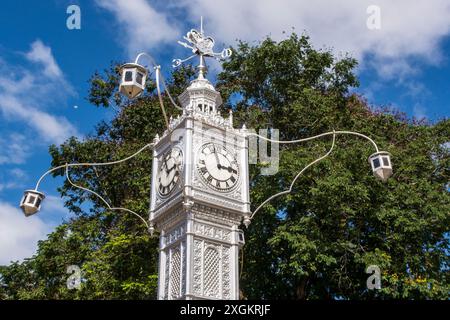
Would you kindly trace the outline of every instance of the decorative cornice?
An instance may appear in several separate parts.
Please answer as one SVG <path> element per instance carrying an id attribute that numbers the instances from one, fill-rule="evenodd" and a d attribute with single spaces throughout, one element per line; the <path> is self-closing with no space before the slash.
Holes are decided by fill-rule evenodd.
<path id="1" fill-rule="evenodd" d="M 222 241 L 231 242 L 231 229 L 229 230 L 223 228 L 225 227 L 219 227 L 212 225 L 196 221 L 195 223 L 194 221 L 194 233 L 198 236 L 209 238 L 209 239 Z"/>

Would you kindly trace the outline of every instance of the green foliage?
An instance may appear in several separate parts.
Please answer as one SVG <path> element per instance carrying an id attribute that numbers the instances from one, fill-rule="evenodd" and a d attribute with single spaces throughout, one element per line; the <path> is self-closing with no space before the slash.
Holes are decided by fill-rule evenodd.
<path id="1" fill-rule="evenodd" d="M 255 129 L 271 127 L 280 129 L 280 138 L 286 140 L 302 138 L 334 129 L 359 131 L 375 139 L 381 148 L 392 153 L 394 176 L 385 184 L 373 178 L 367 158 L 374 151 L 368 142 L 352 136 L 338 136 L 335 149 L 330 156 L 308 170 L 298 179 L 292 194 L 275 199 L 260 211 L 247 231 L 241 282 L 242 295 L 247 298 L 330 299 L 449 299 L 448 261 L 450 197 L 448 190 L 450 160 L 447 142 L 450 135 L 450 120 L 444 119 L 434 124 L 420 123 L 388 110 L 377 110 L 368 106 L 364 99 L 349 92 L 359 84 L 353 72 L 357 61 L 348 57 L 337 59 L 329 50 L 315 50 L 307 37 L 294 35 L 278 43 L 268 39 L 255 46 L 240 41 L 230 60 L 224 63 L 217 87 L 226 101 L 220 111 L 234 110 L 235 127 L 244 124 Z M 73 187 L 66 182 L 59 190 L 69 209 L 77 215 L 40 242 L 37 254 L 30 259 L 0 268 L 0 299 L 152 299 L 156 297 L 157 271 L 157 239 L 149 237 L 142 223 L 133 215 L 108 211 L 98 199 Z M 121 159 L 136 151 L 164 129 L 164 125 L 152 82 L 148 81 L 148 93 L 132 102 L 124 100 L 117 95 L 117 67 L 113 66 L 102 74 L 94 74 L 88 100 L 96 106 L 118 108 L 118 115 L 109 123 L 99 123 L 95 134 L 81 141 L 70 139 L 60 146 L 50 146 L 53 166 L 71 162 L 101 162 Z M 110 167 L 71 169 L 71 177 L 75 183 L 97 191 L 115 206 L 127 207 L 146 217 L 149 201 L 151 152 L 144 152 L 128 163 Z M 327 152 L 332 142 L 330 137 L 298 145 L 281 145 L 279 173 L 266 177 L 260 174 L 261 164 L 250 167 L 252 209 L 269 196 L 287 188 L 298 171 L 311 161 Z M 173 73 L 169 87 L 174 96 L 180 94 L 194 74 L 192 67 L 183 67 Z M 382 290 L 367 291 L 365 270 L 371 264 L 381 268 Z M 67 290 L 68 265 L 79 265 L 83 273 L 81 290 Z M 167 113 L 174 115 L 178 112 L 170 106 Z"/>

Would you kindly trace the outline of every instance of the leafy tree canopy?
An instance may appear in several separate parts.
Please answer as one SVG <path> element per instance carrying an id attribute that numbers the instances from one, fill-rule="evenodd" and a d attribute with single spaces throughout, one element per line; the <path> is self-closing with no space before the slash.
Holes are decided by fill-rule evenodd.
<path id="1" fill-rule="evenodd" d="M 235 127 L 244 124 L 251 128 L 278 128 L 282 140 L 298 139 L 336 129 L 357 131 L 370 136 L 385 150 L 392 154 L 394 176 L 385 184 L 373 178 L 367 158 L 374 151 L 367 141 L 351 136 L 338 136 L 333 153 L 299 178 L 292 193 L 274 200 L 259 212 L 246 232 L 241 279 L 242 296 L 247 298 L 338 299 L 404 298 L 409 299 L 447 299 L 449 290 L 448 261 L 450 197 L 448 190 L 450 159 L 449 154 L 450 120 L 444 119 L 433 124 L 409 119 L 400 113 L 369 106 L 365 99 L 353 92 L 358 83 L 355 73 L 356 61 L 347 55 L 338 59 L 330 50 L 314 50 L 308 37 L 294 34 L 278 43 L 268 38 L 256 46 L 240 41 L 218 77 L 217 87 L 225 101 L 220 111 L 234 110 Z M 58 190 L 75 217 L 60 226 L 38 245 L 38 251 L 32 258 L 1 267 L 0 299 L 152 299 L 156 297 L 157 269 L 157 239 L 149 237 L 145 226 L 132 215 L 108 210 L 98 199 L 73 187 L 67 182 Z M 112 121 L 99 123 L 94 133 L 83 140 L 72 138 L 61 145 L 49 147 L 53 166 L 71 162 L 102 162 L 124 158 L 151 141 L 164 127 L 153 82 L 148 80 L 147 93 L 134 101 L 128 101 L 117 95 L 118 69 L 115 63 L 110 68 L 92 76 L 88 100 L 97 107 L 113 108 L 118 112 Z M 110 167 L 71 169 L 71 178 L 77 184 L 95 190 L 114 205 L 132 209 L 145 217 L 148 212 L 151 170 L 151 152 L 144 152 L 130 162 Z M 273 176 L 260 175 L 261 165 L 252 165 L 250 170 L 252 209 L 269 196 L 287 188 L 299 170 L 329 149 L 332 141 L 329 137 L 298 145 L 281 145 L 279 171 Z M 194 75 L 194 69 L 189 66 L 173 71 L 168 87 L 174 95 L 180 95 Z M 382 290 L 367 290 L 365 269 L 370 265 L 379 265 L 382 278 Z M 67 290 L 68 265 L 79 265 L 83 276 L 80 290 Z M 169 114 L 175 115 L 179 112 L 166 100 Z"/>

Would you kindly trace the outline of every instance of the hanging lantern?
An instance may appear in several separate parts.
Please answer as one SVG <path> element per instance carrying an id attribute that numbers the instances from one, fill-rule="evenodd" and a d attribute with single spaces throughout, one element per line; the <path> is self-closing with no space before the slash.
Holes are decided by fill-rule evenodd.
<path id="1" fill-rule="evenodd" d="M 147 70 L 142 66 L 138 64 L 134 63 L 126 63 L 120 67 L 121 81 L 119 88 L 119 91 L 126 96 L 131 99 L 136 97 L 140 95 L 144 91 L 147 74 Z"/>
<path id="2" fill-rule="evenodd" d="M 26 216 L 30 216 L 34 214 L 40 210 L 41 204 L 41 203 L 45 197 L 46 196 L 42 193 L 35 190 L 25 190 L 24 194 L 20 203 L 20 206 L 25 215 Z"/>
<path id="3" fill-rule="evenodd" d="M 389 153 L 384 151 L 380 151 L 371 155 L 369 158 L 369 161 L 371 165 L 375 177 L 376 177 L 384 182 L 386 182 L 388 178 L 392 175 L 393 171 Z"/>

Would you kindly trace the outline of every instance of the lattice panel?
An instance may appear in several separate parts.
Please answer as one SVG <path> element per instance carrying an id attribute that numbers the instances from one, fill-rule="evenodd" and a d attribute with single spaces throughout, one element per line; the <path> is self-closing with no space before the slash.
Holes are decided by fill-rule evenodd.
<path id="1" fill-rule="evenodd" d="M 219 298 L 220 286 L 220 259 L 219 252 L 215 248 L 207 247 L 204 252 L 204 294 L 207 296 Z"/>
<path id="2" fill-rule="evenodd" d="M 194 240 L 194 252 L 193 273 L 194 273 L 193 280 L 193 289 L 194 293 L 199 295 L 203 292 L 201 292 L 202 284 L 202 246 L 203 242 L 198 240 Z"/>
<path id="3" fill-rule="evenodd" d="M 180 295 L 180 287 L 181 283 L 180 279 L 181 273 L 181 256 L 180 251 L 181 250 L 177 249 L 172 252 L 171 266 L 170 283 L 171 298 L 174 299 L 178 298 Z"/>
<path id="4" fill-rule="evenodd" d="M 231 289 L 230 268 L 230 248 L 226 246 L 222 247 L 222 254 L 223 252 L 222 259 L 222 276 L 223 274 L 222 283 L 222 289 L 223 299 L 230 299 L 231 297 Z"/>
<path id="5" fill-rule="evenodd" d="M 165 254 L 166 259 L 165 263 L 165 267 L 164 291 L 164 300 L 168 300 L 169 298 L 168 290 L 169 288 L 169 276 L 170 260 L 170 256 L 168 255 L 168 251 L 166 251 Z"/>
<path id="6" fill-rule="evenodd" d="M 183 241 L 182 244 L 182 271 L 181 276 L 182 280 L 181 289 L 181 295 L 185 295 L 186 293 L 186 269 L 187 271 L 186 265 L 187 261 L 186 260 L 186 241 Z"/>

